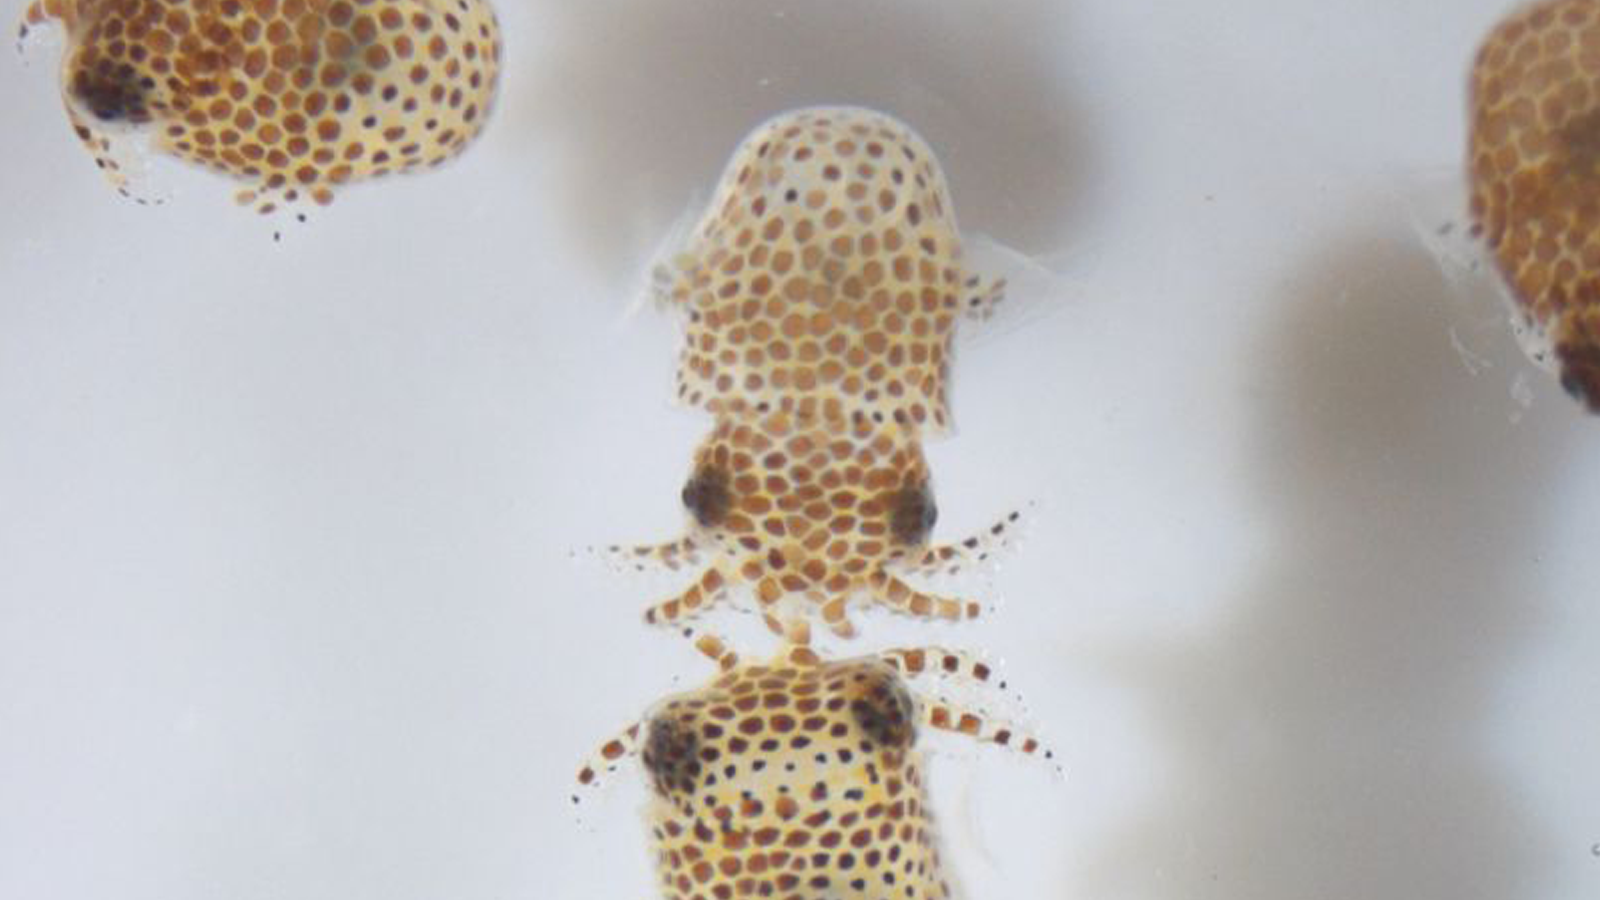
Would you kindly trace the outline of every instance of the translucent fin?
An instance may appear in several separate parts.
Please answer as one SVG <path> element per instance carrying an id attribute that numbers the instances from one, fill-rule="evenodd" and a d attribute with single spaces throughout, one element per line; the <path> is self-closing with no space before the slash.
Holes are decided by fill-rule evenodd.
<path id="1" fill-rule="evenodd" d="M 957 339 L 960 345 L 979 345 L 995 338 L 1030 326 L 1065 309 L 1084 294 L 1083 282 L 1060 273 L 1069 269 L 1082 269 L 1082 260 L 1077 257 L 1028 257 L 982 234 L 963 235 L 963 265 L 967 273 L 967 294 L 963 299 L 964 323 L 957 330 Z"/>
<path id="2" fill-rule="evenodd" d="M 1440 169 L 1416 174 L 1401 199 L 1412 228 L 1419 240 L 1435 258 L 1443 275 L 1453 285 L 1476 283 L 1493 266 L 1484 246 L 1475 234 L 1468 207 L 1468 193 L 1463 174 L 1454 170 Z"/>
<path id="3" fill-rule="evenodd" d="M 1456 303 L 1463 327 L 1452 327 L 1451 339 L 1465 367 L 1475 374 L 1489 366 L 1487 345 L 1508 320 L 1513 334 L 1526 354 L 1541 370 L 1558 375 L 1559 365 L 1548 333 L 1516 300 L 1475 227 L 1468 208 L 1469 196 L 1464 174 L 1458 170 L 1442 168 L 1413 174 L 1401 199 L 1411 226 L 1420 244 L 1432 255 Z"/>
<path id="4" fill-rule="evenodd" d="M 964 286 L 966 294 L 961 305 L 963 315 L 970 320 L 982 322 L 992 317 L 996 309 L 1006 296 L 1007 281 L 1004 276 L 983 277 L 976 274 L 970 274 Z"/>
<path id="5" fill-rule="evenodd" d="M 631 320 L 647 305 L 655 307 L 658 312 L 663 312 L 679 302 L 686 292 L 685 282 L 692 268 L 693 260 L 688 254 L 693 233 L 703 216 L 705 208 L 705 197 L 696 194 L 668 227 L 649 255 L 639 283 L 632 292 L 633 299 L 624 311 L 623 321 Z"/>

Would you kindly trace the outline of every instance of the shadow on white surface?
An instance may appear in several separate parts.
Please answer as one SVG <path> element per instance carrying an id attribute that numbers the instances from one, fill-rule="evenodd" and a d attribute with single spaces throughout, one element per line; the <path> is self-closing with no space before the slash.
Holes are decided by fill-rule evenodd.
<path id="1" fill-rule="evenodd" d="M 1583 424 L 1558 390 L 1541 380 L 1532 414 L 1508 422 L 1504 377 L 1472 377 L 1448 339 L 1452 299 L 1433 260 L 1399 227 L 1370 226 L 1346 232 L 1281 287 L 1279 320 L 1270 323 L 1253 455 L 1273 545 L 1261 575 L 1241 588 L 1209 631 L 1175 645 L 1122 649 L 1111 664 L 1141 697 L 1167 771 L 1156 798 L 1110 841 L 1085 878 L 1094 889 L 1072 895 L 1176 898 L 1499 898 L 1536 896 L 1554 848 L 1488 743 L 1495 697 L 1543 621 L 1537 553 L 1569 426 Z M 1501 375 L 1528 366 L 1507 334 L 1490 362 Z"/>
<path id="2" fill-rule="evenodd" d="M 784 109 L 823 103 L 851 103 L 884 109 L 910 122 L 940 154 L 964 226 L 989 232 L 1029 253 L 1057 249 L 1069 215 L 1089 205 L 1092 151 L 1082 129 L 1073 131 L 1074 101 L 1061 90 L 1065 51 L 1062 5 L 1044 0 L 1008 3 L 1000 17 L 980 4 L 941 3 L 931 11 L 923 4 L 787 3 L 776 0 L 656 2 L 652 0 L 598 0 L 553 7 L 551 52 L 534 64 L 533 84 L 509 83 L 499 127 L 516 133 L 513 141 L 555 140 L 558 204 L 595 265 L 612 272 L 656 241 L 693 200 L 704 201 L 736 143 L 754 126 Z"/>

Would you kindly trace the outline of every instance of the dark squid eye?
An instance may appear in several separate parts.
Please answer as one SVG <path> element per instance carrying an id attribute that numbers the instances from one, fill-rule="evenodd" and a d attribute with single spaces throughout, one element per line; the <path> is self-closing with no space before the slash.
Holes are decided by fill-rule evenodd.
<path id="1" fill-rule="evenodd" d="M 1560 384 L 1569 396 L 1586 406 L 1591 413 L 1600 413 L 1600 348 L 1576 342 L 1557 345 L 1556 353 L 1560 363 Z"/>
<path id="2" fill-rule="evenodd" d="M 685 484 L 681 493 L 681 500 L 685 507 L 702 527 L 715 527 L 726 519 L 732 504 L 732 499 L 726 471 L 710 466 L 705 466 L 698 469 Z"/>
<path id="3" fill-rule="evenodd" d="M 147 77 L 140 78 L 128 64 L 112 66 L 109 59 L 104 59 L 92 67 L 80 64 L 70 77 L 69 92 L 74 101 L 101 121 L 139 124 L 150 120 L 149 98 L 155 83 Z"/>
<path id="4" fill-rule="evenodd" d="M 702 768 L 698 755 L 699 743 L 697 734 L 692 726 L 670 713 L 663 713 L 651 719 L 641 757 L 644 768 L 650 774 L 656 791 L 663 796 L 693 794 Z"/>
<path id="5" fill-rule="evenodd" d="M 855 724 L 872 743 L 881 748 L 908 748 L 915 741 L 915 710 L 913 702 L 903 683 L 891 673 L 880 673 L 864 682 L 859 693 L 848 702 Z"/>
<path id="6" fill-rule="evenodd" d="M 901 542 L 907 544 L 920 544 L 927 540 L 937 520 L 937 509 L 929 485 L 925 482 L 916 486 L 904 489 L 896 493 L 891 501 L 890 512 L 890 528 L 893 535 Z"/>

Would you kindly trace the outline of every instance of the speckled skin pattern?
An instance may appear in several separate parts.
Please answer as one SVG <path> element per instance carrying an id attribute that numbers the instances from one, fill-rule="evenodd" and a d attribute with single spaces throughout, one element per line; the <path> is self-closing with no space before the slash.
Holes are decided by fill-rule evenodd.
<path id="1" fill-rule="evenodd" d="M 1600 0 L 1556 0 L 1528 5 L 1499 24 L 1483 43 L 1472 70 L 1470 155 L 1472 216 L 1521 311 L 1549 345 L 1564 387 L 1592 411 L 1600 411 Z"/>
<path id="2" fill-rule="evenodd" d="M 488 0 L 35 0 L 25 14 L 22 31 L 50 21 L 60 22 L 67 36 L 60 81 L 71 126 L 114 185 L 128 193 L 129 136 L 146 136 L 152 149 L 224 173 L 249 185 L 236 199 L 265 213 L 306 198 L 325 205 L 345 183 L 439 164 L 456 155 L 479 133 L 489 114 L 499 70 L 500 32 Z"/>
<path id="3" fill-rule="evenodd" d="M 720 416 L 783 411 L 815 419 L 899 423 L 933 436 L 948 427 L 947 389 L 952 338 L 959 313 L 984 316 L 1004 286 L 979 280 L 964 269 L 961 242 L 942 172 L 930 148 L 909 127 L 886 115 L 854 107 L 802 109 L 776 117 L 755 130 L 738 146 L 700 223 L 681 252 L 657 273 L 659 301 L 683 311 L 685 338 L 676 378 L 679 399 Z"/>

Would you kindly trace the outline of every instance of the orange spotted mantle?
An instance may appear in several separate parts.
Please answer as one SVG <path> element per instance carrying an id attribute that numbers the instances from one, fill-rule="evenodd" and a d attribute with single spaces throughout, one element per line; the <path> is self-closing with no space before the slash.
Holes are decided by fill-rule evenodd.
<path id="1" fill-rule="evenodd" d="M 236 197 L 265 213 L 305 197 L 325 205 L 345 183 L 441 164 L 461 151 L 481 130 L 490 111 L 498 75 L 500 38 L 488 0 L 36 0 L 26 11 L 22 30 L 51 21 L 60 22 L 66 34 L 61 80 L 66 109 L 75 131 L 117 189 L 129 194 L 130 139 L 147 140 L 150 148 L 225 174 L 249 184 Z"/>
<path id="2" fill-rule="evenodd" d="M 928 145 L 906 125 L 887 115 L 862 108 L 822 107 L 787 112 L 756 128 L 737 148 L 704 215 L 687 240 L 654 274 L 657 302 L 681 311 L 685 334 L 676 377 L 679 400 L 722 417 L 782 412 L 822 422 L 894 424 L 933 436 L 948 429 L 947 389 L 954 331 L 959 316 L 987 317 L 1004 292 L 1004 280 L 981 278 L 968 270 L 943 171 Z"/>

